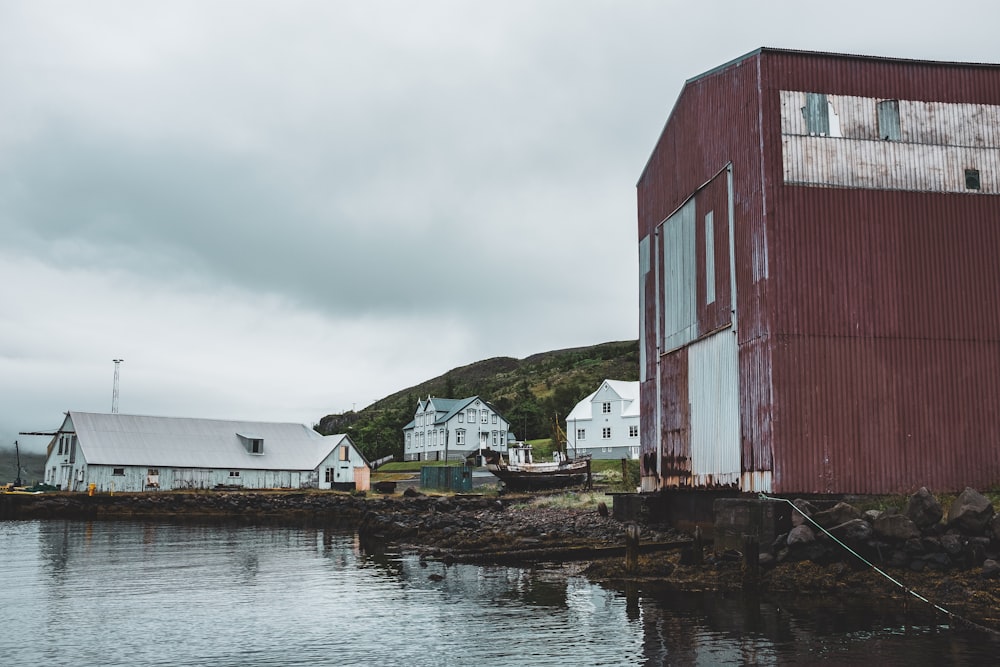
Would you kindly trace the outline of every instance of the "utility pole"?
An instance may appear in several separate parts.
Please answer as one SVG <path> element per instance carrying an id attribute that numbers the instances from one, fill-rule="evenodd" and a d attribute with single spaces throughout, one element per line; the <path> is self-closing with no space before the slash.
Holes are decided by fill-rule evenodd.
<path id="1" fill-rule="evenodd" d="M 119 390 L 119 373 L 120 365 L 125 359 L 112 359 L 115 365 L 113 385 L 113 392 L 111 412 L 113 414 L 118 414 Z"/>
<path id="2" fill-rule="evenodd" d="M 21 470 L 21 464 L 19 456 L 19 448 L 18 441 L 15 440 L 15 446 L 16 460 L 17 470 L 15 474 L 14 487 L 18 487 L 22 486 L 22 481 L 20 476 Z"/>

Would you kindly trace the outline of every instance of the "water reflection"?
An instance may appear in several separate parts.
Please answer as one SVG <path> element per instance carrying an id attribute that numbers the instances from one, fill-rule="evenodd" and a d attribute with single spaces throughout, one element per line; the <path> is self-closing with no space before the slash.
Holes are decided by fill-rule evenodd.
<path id="1" fill-rule="evenodd" d="M 0 607 L 0 652 L 7 660 L 50 664 L 140 664 L 287 665 L 291 664 L 532 665 L 848 664 L 876 660 L 883 664 L 968 664 L 991 660 L 999 646 L 992 639 L 947 631 L 927 618 L 893 609 L 814 598 L 783 600 L 679 592 L 636 585 L 604 589 L 553 565 L 526 568 L 449 565 L 403 553 L 391 545 L 361 542 L 355 533 L 334 528 L 114 522 L 51 522 L 0 522 L 0 540 L 7 548 L 0 583 L 9 603 Z"/>

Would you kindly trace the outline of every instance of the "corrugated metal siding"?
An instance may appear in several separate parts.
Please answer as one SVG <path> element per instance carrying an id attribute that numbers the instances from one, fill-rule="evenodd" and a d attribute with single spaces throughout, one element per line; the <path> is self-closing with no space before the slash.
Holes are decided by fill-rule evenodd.
<path id="1" fill-rule="evenodd" d="M 779 201 L 780 216 L 775 216 L 777 282 L 782 307 L 776 322 L 775 369 L 775 410 L 783 416 L 778 439 L 783 472 L 779 488 L 798 491 L 875 493 L 906 490 L 932 484 L 943 490 L 959 490 L 970 483 L 993 484 L 1000 478 L 999 374 L 982 371 L 1000 366 L 1000 265 L 1000 230 L 994 198 L 920 193 L 880 192 L 788 187 Z M 946 461 L 960 451 L 965 465 L 949 466 Z M 925 468 L 923 475 L 915 474 L 912 459 Z"/>
<path id="2" fill-rule="evenodd" d="M 696 250 L 701 257 L 697 274 L 698 335 L 703 336 L 730 322 L 734 289 L 738 316 L 737 343 L 754 340 L 768 330 L 766 309 L 769 272 L 766 228 L 763 224 L 762 156 L 760 150 L 760 116 L 755 102 L 758 88 L 758 63 L 750 58 L 686 86 L 638 184 L 639 236 L 650 233 L 697 191 Z M 664 485 L 691 485 L 687 357 L 684 349 L 660 357 L 653 345 L 646 343 L 647 367 L 655 379 L 655 361 L 660 360 L 661 397 L 657 398 L 653 382 L 643 384 L 643 452 L 653 451 L 646 434 L 651 430 L 661 439 Z M 715 246 L 716 298 L 713 304 L 706 303 L 704 261 L 704 215 L 713 210 Z M 729 171 L 725 166 L 732 163 L 733 215 L 734 238 L 730 240 Z M 645 292 L 647 321 L 655 313 L 655 294 Z M 739 421 L 743 421 L 757 409 L 741 403 Z M 761 435 L 758 446 L 770 448 L 770 431 Z M 728 257 L 732 245 L 736 255 L 735 263 Z M 650 428 L 660 407 L 659 423 Z M 663 257 L 654 253 L 654 266 Z"/>
<path id="3" fill-rule="evenodd" d="M 703 336 L 731 324 L 732 316 L 730 261 L 728 168 L 718 174 L 695 195 L 696 212 L 695 217 L 697 270 L 697 303 L 698 335 Z M 709 236 L 705 219 L 711 220 L 713 248 L 709 249 L 706 245 Z M 708 285 L 710 281 L 714 284 L 712 301 L 708 297 Z M 709 263 L 713 271 L 713 275 L 708 274 Z"/>
<path id="4" fill-rule="evenodd" d="M 649 233 L 729 161 L 733 167 L 741 438 L 743 489 L 772 484 L 775 492 L 878 493 L 909 490 L 925 484 L 938 491 L 996 484 L 1000 477 L 1000 281 L 998 208 L 993 196 L 794 186 L 783 183 L 780 90 L 821 91 L 829 94 L 933 103 L 1000 105 L 1000 67 L 966 66 L 765 50 L 687 84 L 638 183 L 639 238 Z M 647 338 L 647 369 L 659 357 L 662 394 L 658 399 L 649 380 L 643 386 L 643 422 L 655 415 L 650 398 L 663 410 L 657 433 L 663 440 L 664 481 L 680 482 L 691 473 L 685 436 L 688 418 L 685 348 L 660 358 Z M 646 291 L 647 318 L 653 306 Z"/>
<path id="5" fill-rule="evenodd" d="M 689 485 L 691 473 L 690 407 L 688 375 L 688 347 L 684 347 L 662 357 L 660 365 L 661 379 L 661 395 L 659 401 L 661 408 L 660 438 L 662 444 L 660 472 L 664 484 L 669 486 Z"/>
<path id="6" fill-rule="evenodd" d="M 732 330 L 726 329 L 689 346 L 689 364 L 690 438 L 692 485 L 700 487 L 739 486 L 741 469 L 738 365 L 736 340 Z"/>
<path id="7" fill-rule="evenodd" d="M 880 493 L 910 491 L 922 485 L 941 491 L 994 485 L 1000 478 L 1000 296 L 994 286 L 1000 284 L 998 201 L 991 196 L 784 185 L 778 99 L 782 90 L 811 90 L 837 95 L 901 100 L 900 109 L 944 115 L 921 129 L 931 134 L 904 136 L 910 140 L 994 145 L 991 130 L 977 138 L 954 120 L 976 106 L 1000 104 L 1000 68 L 813 56 L 807 54 L 765 53 L 762 64 L 766 127 L 764 138 L 773 281 L 770 286 L 776 306 L 770 346 L 773 362 L 774 487 L 776 492 Z M 883 144 L 872 146 L 873 154 L 844 157 L 849 161 L 902 160 L 913 174 L 939 169 L 932 153 Z M 845 134 L 861 131 L 849 124 L 841 127 Z M 928 183 L 912 181 L 905 187 L 924 188 Z M 757 366 L 747 359 L 741 359 L 741 369 Z M 744 461 L 755 449 L 744 444 Z M 983 172 L 983 184 L 997 175 Z"/>

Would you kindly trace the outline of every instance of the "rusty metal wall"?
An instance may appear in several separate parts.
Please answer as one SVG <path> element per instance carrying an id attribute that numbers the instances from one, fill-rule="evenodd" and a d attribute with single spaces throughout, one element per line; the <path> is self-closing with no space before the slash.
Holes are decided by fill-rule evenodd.
<path id="1" fill-rule="evenodd" d="M 911 490 L 924 484 L 939 492 L 1000 482 L 1000 207 L 1000 197 L 980 193 L 939 193 L 786 185 L 782 155 L 780 91 L 815 91 L 836 95 L 978 105 L 1000 105 L 1000 68 L 762 50 L 688 82 L 638 183 L 639 237 L 649 234 L 727 163 L 732 163 L 741 451 L 741 489 L 779 492 L 880 493 Z M 653 339 L 646 342 L 647 369 L 661 361 L 659 396 L 653 382 L 644 383 L 643 420 L 650 402 L 656 401 L 661 416 L 648 451 L 662 445 L 662 483 L 669 486 L 691 477 L 690 448 L 680 438 L 690 417 L 681 401 L 689 379 L 685 348 L 664 357 Z M 654 299 L 647 290 L 647 315 Z"/>
<path id="2" fill-rule="evenodd" d="M 994 195 L 996 151 L 981 150 L 995 145 L 996 127 L 962 128 L 955 118 L 992 118 L 1000 99 L 1000 67 L 959 65 L 764 52 L 762 68 L 765 162 L 773 305 L 770 347 L 774 489 L 779 492 L 878 493 L 911 491 L 923 485 L 939 491 L 991 486 L 1000 481 L 1000 297 L 1000 282 L 1000 198 Z M 939 147 L 869 145 L 864 164 L 897 156 L 905 170 L 854 188 L 784 184 L 778 105 L 782 90 L 805 90 L 837 95 L 900 100 L 901 114 L 921 112 L 935 122 L 908 130 L 903 139 L 979 146 L 978 152 L 956 149 L 984 169 L 983 191 L 962 193 L 961 171 L 951 175 L 953 182 L 919 174 L 922 160 L 928 172 L 943 171 Z M 949 193 L 876 189 L 881 186 L 953 190 Z M 834 138 L 828 145 L 847 143 Z"/>

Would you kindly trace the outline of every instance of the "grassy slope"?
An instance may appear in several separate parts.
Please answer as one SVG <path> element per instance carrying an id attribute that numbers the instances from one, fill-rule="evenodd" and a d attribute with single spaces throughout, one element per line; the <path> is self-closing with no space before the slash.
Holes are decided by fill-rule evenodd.
<path id="1" fill-rule="evenodd" d="M 349 433 L 370 459 L 389 454 L 402 455 L 402 427 L 412 419 L 417 400 L 429 396 L 460 398 L 477 395 L 491 403 L 508 419 L 516 436 L 521 439 L 551 438 L 554 419 L 562 420 L 577 402 L 598 388 L 603 379 L 638 380 L 638 340 L 631 340 L 536 354 L 520 360 L 504 357 L 489 359 L 453 369 L 442 375 L 387 396 L 361 411 L 327 415 L 315 426 L 320 433 Z"/>

